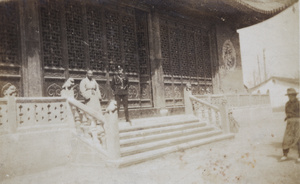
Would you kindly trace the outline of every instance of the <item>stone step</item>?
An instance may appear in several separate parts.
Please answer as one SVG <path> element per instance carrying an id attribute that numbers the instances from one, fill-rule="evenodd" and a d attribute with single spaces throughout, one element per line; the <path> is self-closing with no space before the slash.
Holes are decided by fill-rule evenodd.
<path id="1" fill-rule="evenodd" d="M 119 131 L 120 133 L 127 132 L 138 131 L 148 129 L 163 127 L 178 125 L 182 124 L 186 124 L 190 123 L 199 122 L 199 120 L 194 116 L 188 116 L 185 118 L 182 117 L 184 116 L 171 116 L 167 118 L 152 118 L 149 120 L 146 118 L 142 120 L 140 119 L 132 120 L 132 122 L 133 126 L 119 127 Z M 141 121 L 143 121 L 143 123 L 138 123 Z"/>
<path id="2" fill-rule="evenodd" d="M 159 127 L 148 129 L 146 129 L 138 131 L 122 132 L 119 134 L 120 138 L 120 140 L 133 138 L 134 137 L 140 137 L 144 136 L 157 134 L 170 132 L 187 129 L 199 127 L 202 127 L 206 125 L 206 123 L 194 122 L 192 123 L 182 124 L 170 126 L 163 127 Z"/>
<path id="3" fill-rule="evenodd" d="M 226 139 L 232 138 L 235 136 L 232 134 L 220 134 L 222 135 L 217 135 L 210 137 L 195 140 L 188 142 L 180 143 L 182 144 L 173 145 L 158 149 L 145 152 L 127 156 L 123 157 L 113 163 L 120 167 L 124 167 L 154 159 L 176 151 L 188 149 L 202 145 L 219 141 Z"/>
<path id="4" fill-rule="evenodd" d="M 163 132 L 159 134 L 150 135 L 146 135 L 142 137 L 133 137 L 129 139 L 121 140 L 120 141 L 120 146 L 123 147 L 133 146 L 135 145 L 142 144 L 155 141 L 173 138 L 176 137 L 178 137 L 186 135 L 190 135 L 202 132 L 209 131 L 213 130 L 214 128 L 209 126 L 201 127 L 197 127 L 187 128 L 184 126 L 182 126 L 182 129 L 170 132 Z"/>
<path id="5" fill-rule="evenodd" d="M 199 139 L 201 139 L 219 134 L 220 134 L 223 132 L 219 130 L 214 130 L 208 132 L 200 133 L 189 135 L 185 135 L 173 138 L 166 139 L 148 143 L 126 147 L 121 148 L 121 157 L 127 156 L 129 155 L 133 155 L 144 152 L 161 148 L 169 146 L 183 143 Z"/>

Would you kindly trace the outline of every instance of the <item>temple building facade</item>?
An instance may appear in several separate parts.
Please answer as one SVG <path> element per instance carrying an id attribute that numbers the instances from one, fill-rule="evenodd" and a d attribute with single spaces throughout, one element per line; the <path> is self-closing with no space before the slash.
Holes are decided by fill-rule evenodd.
<path id="1" fill-rule="evenodd" d="M 232 92 L 245 92 L 243 79 L 238 29 L 258 23 L 275 15 L 297 1 L 284 2 L 279 9 L 260 10 L 255 4 L 247 4 L 247 0 L 204 0 L 196 1 L 174 0 L 63 0 L 28 0 L 22 1 L 12 0 L 0 2 L 0 90 L 5 84 L 10 83 L 16 86 L 18 91 L 18 96 L 29 97 L 51 97 L 60 96 L 61 87 L 68 78 L 74 78 L 77 85 L 75 95 L 77 99 L 81 99 L 78 88 L 80 80 L 84 78 L 88 69 L 92 70 L 99 85 L 104 100 L 100 103 L 105 107 L 113 95 L 110 86 L 110 82 L 116 71 L 116 65 L 122 65 L 129 78 L 129 105 L 131 114 L 153 115 L 162 108 L 168 108 L 171 113 L 179 113 L 184 111 L 183 88 L 189 81 L 192 85 L 192 94 L 214 94 Z"/>

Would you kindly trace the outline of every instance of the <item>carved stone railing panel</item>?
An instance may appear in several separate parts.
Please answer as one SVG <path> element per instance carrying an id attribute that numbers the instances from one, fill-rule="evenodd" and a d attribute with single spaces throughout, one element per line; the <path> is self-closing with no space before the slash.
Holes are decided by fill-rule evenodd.
<path id="1" fill-rule="evenodd" d="M 219 105 L 222 103 L 222 99 L 226 99 L 229 107 L 240 107 L 251 106 L 266 105 L 270 105 L 270 99 L 269 95 L 253 94 L 223 94 L 221 95 L 196 95 L 196 97 L 200 99 L 215 105 Z"/>
<path id="2" fill-rule="evenodd" d="M 228 106 L 231 107 L 238 107 L 239 105 L 239 96 L 235 95 L 226 95 L 226 99 L 228 100 Z"/>
<path id="3" fill-rule="evenodd" d="M 8 119 L 7 112 L 8 114 L 7 104 L 7 100 L 3 98 L 1 98 L 0 101 L 0 131 L 1 133 L 4 129 L 4 126 L 7 122 L 8 124 Z"/>
<path id="4" fill-rule="evenodd" d="M 214 105 L 220 105 L 222 102 L 224 98 L 224 96 L 210 96 L 210 103 Z"/>
<path id="5" fill-rule="evenodd" d="M 244 106 L 248 106 L 251 102 L 250 96 L 248 95 L 240 95 L 239 101 L 239 105 L 240 107 Z"/>
<path id="6" fill-rule="evenodd" d="M 220 128 L 221 124 L 220 120 L 221 120 L 220 116 L 220 112 L 219 109 L 215 108 L 212 108 L 209 106 L 196 100 L 192 100 L 192 102 L 193 108 L 197 115 L 200 119 L 209 123 L 215 125 Z"/>
<path id="7" fill-rule="evenodd" d="M 270 96 L 268 95 L 261 95 L 261 102 L 264 104 L 270 104 L 271 103 L 270 100 Z"/>
<path id="8" fill-rule="evenodd" d="M 108 111 L 105 118 L 102 112 L 98 112 L 92 109 L 81 103 L 73 98 L 67 98 L 72 112 L 76 130 L 77 134 L 85 141 L 89 144 L 96 148 L 103 154 L 108 157 L 120 158 L 120 147 L 119 138 L 118 121 L 116 107 L 116 102 L 112 101 L 106 109 Z"/>
<path id="9" fill-rule="evenodd" d="M 34 125 L 57 124 L 66 123 L 67 119 L 67 112 L 66 99 L 62 98 L 17 98 L 16 101 L 17 118 L 17 122 L 19 127 L 30 126 Z"/>
<path id="10" fill-rule="evenodd" d="M 261 95 L 252 95 L 251 98 L 252 105 L 258 105 L 262 104 L 262 102 L 260 96 Z"/>
<path id="11" fill-rule="evenodd" d="M 82 134 L 83 136 L 89 140 L 91 140 L 94 144 L 99 146 L 104 149 L 108 148 L 107 147 L 105 134 L 104 127 L 104 123 L 101 122 L 94 117 L 90 115 L 76 106 L 72 106 L 72 112 L 74 117 L 76 129 L 78 134 Z"/>

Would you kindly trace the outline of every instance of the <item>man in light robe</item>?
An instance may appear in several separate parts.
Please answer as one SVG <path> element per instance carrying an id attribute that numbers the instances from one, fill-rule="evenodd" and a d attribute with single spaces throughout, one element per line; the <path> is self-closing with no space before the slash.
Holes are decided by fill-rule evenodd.
<path id="1" fill-rule="evenodd" d="M 85 100 L 85 104 L 89 107 L 97 111 L 103 112 L 102 111 L 100 101 L 102 100 L 101 93 L 99 89 L 99 86 L 95 79 L 93 79 L 93 72 L 90 70 L 88 70 L 87 73 L 86 78 L 83 79 L 80 83 L 80 91 Z"/>

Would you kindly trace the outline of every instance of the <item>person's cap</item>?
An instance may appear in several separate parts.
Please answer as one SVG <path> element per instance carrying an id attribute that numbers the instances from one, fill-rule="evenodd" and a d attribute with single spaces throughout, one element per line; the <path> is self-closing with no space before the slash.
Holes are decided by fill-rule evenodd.
<path id="1" fill-rule="evenodd" d="M 298 94 L 294 88 L 288 88 L 287 90 L 287 94 L 285 95 L 297 95 Z"/>

